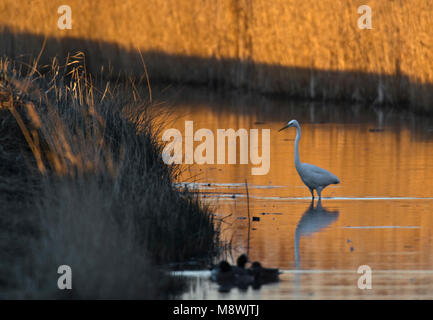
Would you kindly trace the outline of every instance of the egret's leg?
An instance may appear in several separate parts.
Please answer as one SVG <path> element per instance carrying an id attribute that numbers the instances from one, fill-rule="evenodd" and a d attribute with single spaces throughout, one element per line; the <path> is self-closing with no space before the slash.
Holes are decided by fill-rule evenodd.
<path id="1" fill-rule="evenodd" d="M 313 188 L 309 188 L 310 191 L 312 195 L 312 201 L 314 201 L 314 189 Z"/>
<path id="2" fill-rule="evenodd" d="M 317 201 L 316 209 L 321 209 L 321 198 L 319 198 L 318 203 Z"/>
<path id="3" fill-rule="evenodd" d="M 310 189 L 311 195 L 311 201 L 314 201 L 314 189 L 312 188 L 307 188 Z"/>
<path id="4" fill-rule="evenodd" d="M 316 190 L 318 194 L 319 198 L 320 201 L 321 199 L 321 193 L 323 189 L 323 187 L 318 187 Z"/>

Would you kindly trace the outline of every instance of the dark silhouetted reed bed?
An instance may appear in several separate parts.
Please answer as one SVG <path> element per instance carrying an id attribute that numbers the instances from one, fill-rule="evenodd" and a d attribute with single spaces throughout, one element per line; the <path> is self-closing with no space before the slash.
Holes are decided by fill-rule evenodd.
<path id="1" fill-rule="evenodd" d="M 169 277 L 162 266 L 168 263 L 200 258 L 209 258 L 216 252 L 219 233 L 209 209 L 192 192 L 175 190 L 173 183 L 180 169 L 164 164 L 161 157 L 162 146 L 156 138 L 158 134 L 158 110 L 149 103 L 143 88 L 133 80 L 128 83 L 117 84 L 96 79 L 87 73 L 83 53 L 78 53 L 67 58 L 64 64 L 60 64 L 58 59 L 53 59 L 51 65 L 38 67 L 37 58 L 32 66 L 19 64 L 4 57 L 0 62 L 0 209 L 0 298 L 165 298 L 173 296 L 183 285 L 181 279 Z M 72 269 L 73 288 L 69 291 L 57 289 L 57 267 L 68 264 Z"/>

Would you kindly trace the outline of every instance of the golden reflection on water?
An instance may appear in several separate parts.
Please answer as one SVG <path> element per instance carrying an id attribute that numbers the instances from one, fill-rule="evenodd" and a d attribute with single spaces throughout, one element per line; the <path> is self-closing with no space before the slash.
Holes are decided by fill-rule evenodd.
<path id="1" fill-rule="evenodd" d="M 214 206 L 217 217 L 229 216 L 222 225 L 224 239 L 232 242 L 234 256 L 247 251 L 249 245 L 251 261 L 259 260 L 266 266 L 290 270 L 352 270 L 356 291 L 357 267 L 367 264 L 374 270 L 433 270 L 432 242 L 433 218 L 433 139 L 421 139 L 402 119 L 379 122 L 370 114 L 370 120 L 357 122 L 318 120 L 313 124 L 311 115 L 293 108 L 281 111 L 281 105 L 277 111 L 271 108 L 265 113 L 252 108 L 251 112 L 197 103 L 176 105 L 172 127 L 183 131 L 185 120 L 194 120 L 194 131 L 204 127 L 210 129 L 216 134 L 216 129 L 241 128 L 271 129 L 270 142 L 270 172 L 266 175 L 251 175 L 251 165 L 194 165 L 186 167 L 180 180 L 184 182 L 199 182 L 203 195 L 203 199 Z M 324 198 L 319 209 L 310 209 L 310 192 L 303 184 L 294 168 L 293 157 L 295 129 L 289 129 L 279 133 L 278 129 L 287 121 L 296 118 L 301 122 L 302 134 L 300 146 L 301 161 L 314 164 L 327 169 L 340 177 L 341 184 L 327 187 L 322 194 Z M 246 178 L 248 183 L 250 215 L 261 220 L 251 222 L 250 239 L 248 244 L 248 214 L 244 183 Z M 409 280 L 416 284 L 415 276 L 406 277 L 404 273 L 396 275 L 384 274 L 378 281 L 386 281 L 387 277 L 396 280 L 395 284 Z M 397 294 L 393 287 L 369 295 L 382 295 Z M 307 290 L 303 287 L 301 297 L 309 297 Z M 427 282 L 433 282 L 433 275 L 428 276 Z M 337 281 L 334 274 L 328 281 Z M 300 278 L 319 277 L 304 275 Z M 326 295 L 326 290 L 322 288 L 322 295 Z"/>

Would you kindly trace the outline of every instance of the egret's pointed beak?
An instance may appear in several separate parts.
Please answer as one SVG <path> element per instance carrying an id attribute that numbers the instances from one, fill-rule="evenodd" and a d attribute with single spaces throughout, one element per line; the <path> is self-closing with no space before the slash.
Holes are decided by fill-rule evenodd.
<path id="1" fill-rule="evenodd" d="M 279 132 L 291 126 L 289 125 L 287 125 L 278 130 L 278 132 Z"/>

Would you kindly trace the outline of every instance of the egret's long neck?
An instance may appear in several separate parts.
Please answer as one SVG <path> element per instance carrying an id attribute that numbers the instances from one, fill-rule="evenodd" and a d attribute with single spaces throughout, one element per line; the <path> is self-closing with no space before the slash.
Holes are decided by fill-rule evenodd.
<path id="1" fill-rule="evenodd" d="M 301 164 L 300 160 L 299 151 L 299 143 L 301 136 L 301 129 L 299 125 L 296 125 L 297 133 L 295 141 L 295 148 L 294 155 L 295 165 L 296 167 L 300 165 Z"/>

